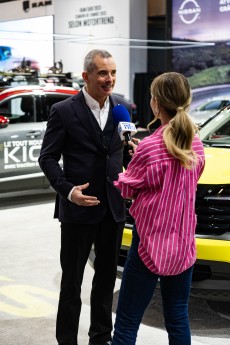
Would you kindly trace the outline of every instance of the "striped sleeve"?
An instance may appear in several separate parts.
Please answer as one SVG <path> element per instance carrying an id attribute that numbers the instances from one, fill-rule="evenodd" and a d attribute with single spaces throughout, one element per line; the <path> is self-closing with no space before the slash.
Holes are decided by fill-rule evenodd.
<path id="1" fill-rule="evenodd" d="M 121 190 L 121 193 L 124 198 L 136 199 L 135 198 L 140 189 L 146 188 L 146 184 L 145 180 L 146 176 L 146 165 L 145 161 L 146 156 L 142 149 L 141 145 L 139 145 L 130 162 L 125 172 L 119 174 L 119 176 L 118 181 L 114 181 L 114 185 Z"/>

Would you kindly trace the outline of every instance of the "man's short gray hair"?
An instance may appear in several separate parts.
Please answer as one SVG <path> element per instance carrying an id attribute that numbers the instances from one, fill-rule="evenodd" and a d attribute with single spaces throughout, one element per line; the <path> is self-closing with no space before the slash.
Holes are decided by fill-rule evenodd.
<path id="1" fill-rule="evenodd" d="M 105 50 L 93 49 L 95 50 L 91 50 L 85 57 L 84 62 L 84 71 L 88 73 L 92 73 L 92 72 L 96 67 L 94 62 L 93 61 L 96 56 L 99 56 L 103 58 L 109 58 L 113 56 L 107 51 Z"/>

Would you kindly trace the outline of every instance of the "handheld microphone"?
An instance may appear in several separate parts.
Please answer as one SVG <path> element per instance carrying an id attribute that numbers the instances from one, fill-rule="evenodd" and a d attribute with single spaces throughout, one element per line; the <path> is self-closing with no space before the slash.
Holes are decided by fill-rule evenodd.
<path id="1" fill-rule="evenodd" d="M 112 110 L 113 122 L 114 120 L 115 125 L 118 125 L 118 133 L 120 136 L 121 140 L 125 140 L 126 142 L 131 141 L 131 138 L 137 131 L 135 126 L 131 121 L 130 115 L 128 111 L 124 105 L 118 104 Z"/>

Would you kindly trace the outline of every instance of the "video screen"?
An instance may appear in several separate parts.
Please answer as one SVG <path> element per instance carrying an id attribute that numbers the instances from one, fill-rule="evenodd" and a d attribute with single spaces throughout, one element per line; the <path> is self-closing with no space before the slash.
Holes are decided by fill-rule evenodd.
<path id="1" fill-rule="evenodd" d="M 230 20 L 230 1 L 212 0 L 172 0 L 171 5 L 171 13 L 167 13 L 171 16 L 171 39 L 179 41 L 187 41 L 205 43 L 214 43 L 209 46 L 173 49 L 171 53 L 171 68 L 183 74 L 188 77 L 192 88 L 197 88 L 211 85 L 230 84 L 230 28 L 229 24 Z"/>
<path id="2" fill-rule="evenodd" d="M 177 40 L 191 40 L 196 41 L 207 42 L 230 41 L 230 30 L 229 26 L 230 16 L 230 2 L 215 0 L 172 0 L 172 39 Z"/>
<path id="3" fill-rule="evenodd" d="M 41 17 L 37 17 L 0 22 L 0 71 L 16 71 L 24 64 L 28 65 L 33 70 L 43 73 L 47 73 L 48 69 L 53 65 L 54 56 L 53 35 L 54 27 L 53 16 L 43 16 Z"/>

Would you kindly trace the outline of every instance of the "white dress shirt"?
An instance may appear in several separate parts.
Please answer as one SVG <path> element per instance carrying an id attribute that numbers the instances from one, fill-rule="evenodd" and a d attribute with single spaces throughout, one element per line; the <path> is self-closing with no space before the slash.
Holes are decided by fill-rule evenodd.
<path id="1" fill-rule="evenodd" d="M 85 85 L 82 90 L 85 98 L 86 103 L 89 107 L 94 115 L 98 123 L 102 130 L 103 130 L 106 124 L 108 117 L 110 103 L 109 100 L 109 96 L 105 101 L 104 105 L 101 109 L 98 102 L 90 96 L 86 90 L 86 89 Z"/>

